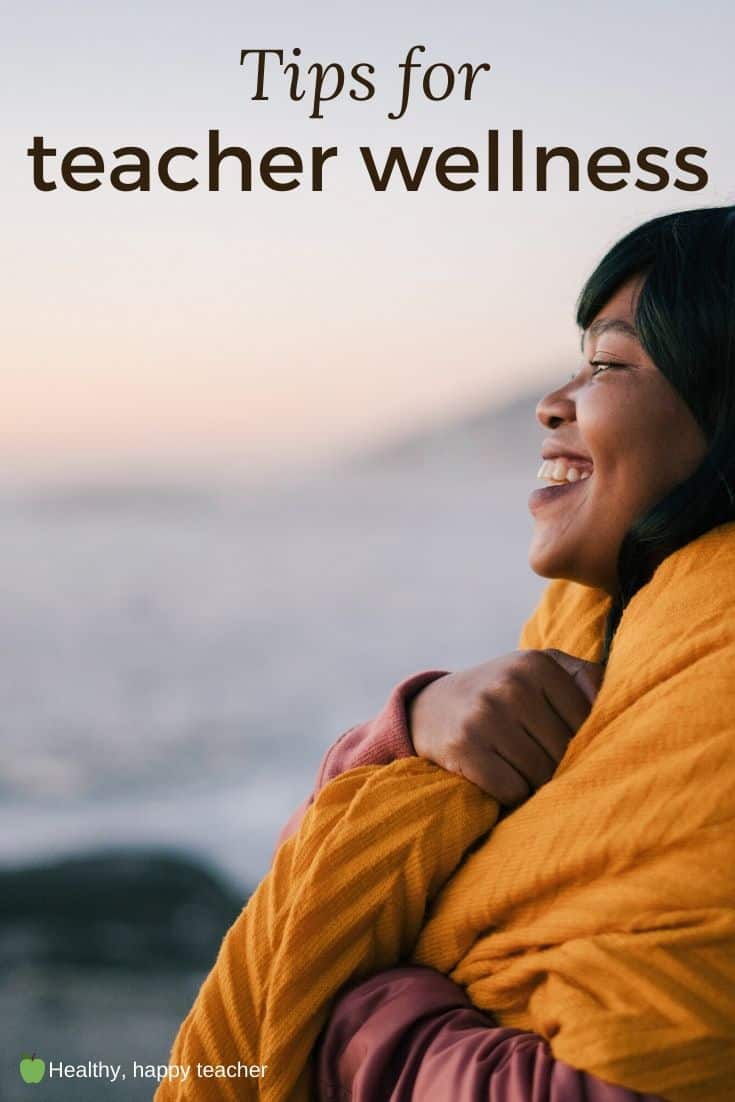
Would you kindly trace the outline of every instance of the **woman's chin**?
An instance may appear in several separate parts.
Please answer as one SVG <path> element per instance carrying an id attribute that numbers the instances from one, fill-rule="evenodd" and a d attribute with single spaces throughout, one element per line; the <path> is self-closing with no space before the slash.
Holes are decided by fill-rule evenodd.
<path id="1" fill-rule="evenodd" d="M 592 564 L 587 564 L 587 569 L 583 566 L 578 557 L 559 545 L 554 546 L 547 543 L 541 543 L 534 537 L 529 551 L 528 562 L 532 571 L 541 577 L 549 579 L 564 579 L 588 587 L 602 590 L 613 596 L 616 588 L 614 569 L 612 564 L 607 574 L 600 569 L 593 569 Z"/>
<path id="2" fill-rule="evenodd" d="M 543 540 L 540 532 L 533 538 L 529 552 L 528 559 L 529 565 L 532 571 L 541 577 L 549 579 L 563 579 L 579 582 L 583 584 L 594 584 L 582 578 L 584 571 L 580 569 L 577 557 L 573 554 L 558 541 Z"/>
<path id="3" fill-rule="evenodd" d="M 532 571 L 542 577 L 551 578 L 563 577 L 563 564 L 564 556 L 560 553 L 560 549 L 544 539 L 542 533 L 536 532 L 532 540 L 528 556 L 529 565 Z"/>

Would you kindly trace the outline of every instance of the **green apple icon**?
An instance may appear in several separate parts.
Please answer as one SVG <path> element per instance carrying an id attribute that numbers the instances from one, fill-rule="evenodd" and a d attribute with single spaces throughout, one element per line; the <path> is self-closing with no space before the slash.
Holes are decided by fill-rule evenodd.
<path id="1" fill-rule="evenodd" d="M 26 1084 L 37 1084 L 42 1080 L 45 1074 L 46 1066 L 44 1061 L 34 1053 L 31 1057 L 26 1055 L 21 1058 L 19 1066 L 20 1075 Z"/>

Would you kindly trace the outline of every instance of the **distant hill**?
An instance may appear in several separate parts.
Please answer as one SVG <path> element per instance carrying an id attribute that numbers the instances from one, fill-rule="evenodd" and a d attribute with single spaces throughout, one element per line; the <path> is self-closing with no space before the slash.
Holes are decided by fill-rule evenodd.
<path id="1" fill-rule="evenodd" d="M 439 422 L 362 452 L 356 459 L 357 466 L 393 468 L 446 462 L 450 460 L 477 463 L 492 461 L 496 468 L 528 463 L 529 459 L 539 455 L 542 430 L 536 419 L 536 406 L 544 387 L 540 386 L 502 405 L 487 404 L 468 414 Z"/>

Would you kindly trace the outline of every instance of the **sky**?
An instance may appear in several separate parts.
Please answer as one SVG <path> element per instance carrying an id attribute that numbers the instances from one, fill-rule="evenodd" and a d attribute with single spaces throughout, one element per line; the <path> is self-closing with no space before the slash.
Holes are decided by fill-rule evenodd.
<path id="1" fill-rule="evenodd" d="M 125 4 L 15 0 L 4 4 L 0 25 L 4 118 L 2 148 L 3 236 L 0 421 L 4 480 L 250 475 L 359 448 L 568 377 L 579 356 L 573 307 L 583 280 L 611 242 L 644 219 L 675 209 L 731 202 L 735 193 L 735 142 L 730 131 L 731 55 L 735 13 L 730 4 L 638 3 L 452 3 L 270 2 L 134 0 Z M 338 157 L 326 165 L 324 191 L 269 192 L 256 181 L 251 193 L 241 193 L 231 173 L 219 192 L 165 190 L 154 180 L 150 193 L 114 191 L 106 180 L 95 192 L 37 191 L 26 150 L 38 134 L 60 154 L 81 144 L 98 148 L 110 169 L 117 146 L 142 145 L 156 158 L 174 144 L 202 150 L 196 168 L 201 174 L 209 128 L 220 129 L 222 143 L 245 146 L 256 159 L 272 146 L 289 145 L 307 156 L 313 146 L 338 146 Z M 579 192 L 569 192 L 562 171 L 552 172 L 549 191 L 511 191 L 508 159 L 512 129 L 524 130 L 529 180 L 534 146 L 571 145 L 584 161 L 599 146 L 616 145 L 634 157 L 644 145 L 705 147 L 709 184 L 702 191 L 597 191 L 583 178 Z M 267 101 L 254 101 L 254 72 L 239 63 L 241 49 L 281 48 L 290 62 L 298 46 L 302 71 L 314 63 L 373 64 L 376 96 L 362 103 L 342 95 L 311 119 L 307 100 L 292 102 L 278 66 L 267 70 Z M 393 144 L 409 152 L 463 145 L 476 150 L 481 166 L 478 187 L 464 192 L 445 191 L 430 174 L 419 191 L 373 192 L 359 154 L 360 145 L 382 154 Z M 491 64 L 477 79 L 473 98 L 430 102 L 422 96 L 419 69 L 405 118 L 390 120 L 400 98 L 400 63 L 411 45 L 426 45 L 423 64 Z M 487 191 L 484 176 L 488 129 L 498 129 L 503 159 L 499 192 Z"/>

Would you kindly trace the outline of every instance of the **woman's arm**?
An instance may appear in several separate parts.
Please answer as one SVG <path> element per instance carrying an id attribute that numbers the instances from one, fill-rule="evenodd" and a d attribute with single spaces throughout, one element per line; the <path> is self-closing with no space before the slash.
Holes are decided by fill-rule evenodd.
<path id="1" fill-rule="evenodd" d="M 437 1102 L 641 1102 L 645 1097 L 607 1084 L 554 1060 L 544 1040 L 535 1034 L 496 1027 L 491 1019 L 473 1007 L 461 988 L 439 973 L 419 967 L 410 966 L 383 972 L 345 993 L 336 1003 L 318 1052 L 319 1102 L 377 1102 L 418 1102 L 421 1098 Z M 335 776 L 364 764 L 384 764 L 416 753 L 409 726 L 410 707 L 422 689 L 446 675 L 441 671 L 430 671 L 408 678 L 395 687 L 381 713 L 373 720 L 349 730 L 327 751 L 318 772 L 314 793 L 298 808 L 281 832 L 278 845 L 294 832 L 317 792 Z M 587 672 L 589 664 L 574 660 L 580 667 L 567 673 Z M 585 686 L 585 695 L 594 695 L 594 686 Z M 646 1095 L 645 1102 L 661 1102 Z"/>
<path id="2" fill-rule="evenodd" d="M 518 651 L 453 675 L 434 670 L 415 675 L 398 684 L 377 719 L 349 730 L 327 752 L 318 773 L 314 793 L 296 810 L 282 830 L 277 846 L 295 832 L 315 794 L 335 776 L 362 765 L 381 765 L 416 754 L 474 782 L 507 809 L 517 805 L 551 777 L 570 740 L 588 713 L 601 679 L 601 667 L 557 650 Z"/>
<path id="3" fill-rule="evenodd" d="M 462 988 L 434 970 L 418 966 L 404 966 L 385 971 L 344 992 L 336 1002 L 315 1054 L 316 1094 L 320 1102 L 505 1102 L 660 1102 L 664 1100 L 611 1085 L 554 1059 L 544 1039 L 533 1033 L 501 1028 L 472 1005 Z"/>
<path id="4" fill-rule="evenodd" d="M 394 687 L 383 709 L 375 719 L 349 729 L 326 752 L 318 770 L 314 790 L 294 812 L 280 832 L 276 848 L 296 831 L 306 811 L 319 791 L 333 778 L 351 769 L 364 765 L 381 765 L 415 754 L 408 727 L 407 709 L 414 696 L 433 681 L 445 675 L 445 671 L 425 671 L 408 677 Z"/>

